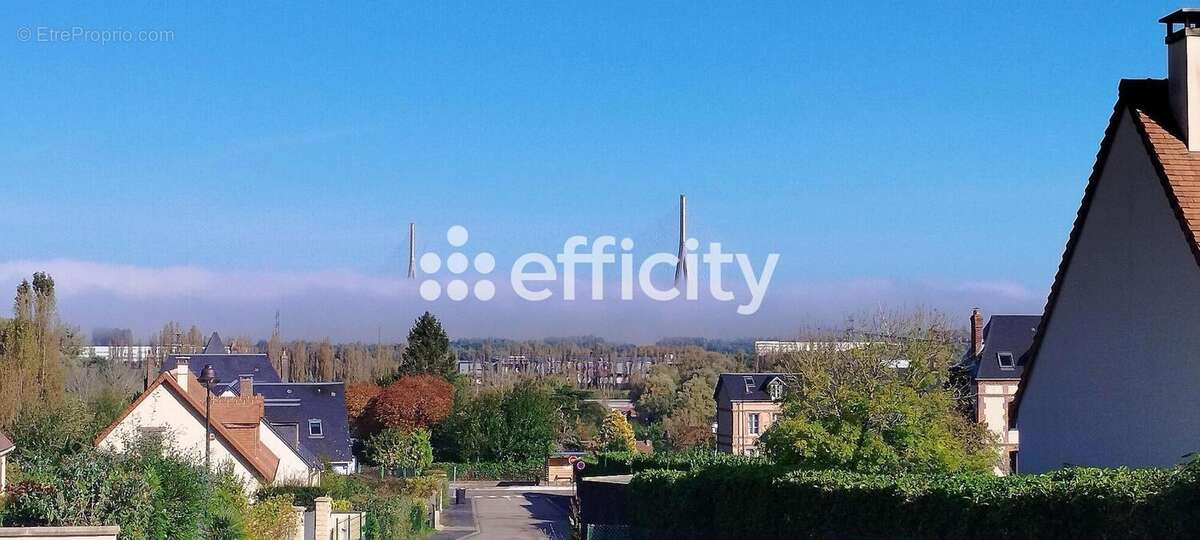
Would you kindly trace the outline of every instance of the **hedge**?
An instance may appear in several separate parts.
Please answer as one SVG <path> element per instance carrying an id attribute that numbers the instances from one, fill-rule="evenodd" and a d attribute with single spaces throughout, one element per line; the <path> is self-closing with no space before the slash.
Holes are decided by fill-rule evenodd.
<path id="1" fill-rule="evenodd" d="M 583 458 L 586 463 L 585 470 L 577 472 L 577 476 L 583 477 L 630 474 L 642 471 L 654 470 L 694 471 L 713 466 L 764 465 L 768 463 L 765 459 L 715 452 L 711 451 L 645 453 L 627 452 L 605 452 Z"/>
<path id="2" fill-rule="evenodd" d="M 799 471 L 781 474 L 773 466 L 711 466 L 694 472 L 656 470 L 635 474 L 627 493 L 628 518 L 633 538 L 913 538 L 1200 538 L 1200 474 L 1192 470 L 1118 469 L 1073 468 L 1042 475 L 991 476 L 987 475 L 873 475 L 834 471 Z"/>
<path id="3" fill-rule="evenodd" d="M 523 462 L 513 462 L 435 463 L 429 468 L 433 470 L 442 470 L 451 480 L 466 481 L 484 480 L 495 481 L 535 481 L 545 476 L 545 460 L 537 459 Z"/>

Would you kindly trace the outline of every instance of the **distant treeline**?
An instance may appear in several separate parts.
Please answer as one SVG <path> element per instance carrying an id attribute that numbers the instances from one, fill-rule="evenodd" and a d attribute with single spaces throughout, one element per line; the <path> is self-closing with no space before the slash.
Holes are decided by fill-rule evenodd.
<path id="1" fill-rule="evenodd" d="M 329 339 L 284 341 L 277 331 L 267 340 L 255 340 L 247 336 L 222 335 L 231 352 L 259 353 L 267 354 L 273 366 L 287 379 L 295 381 L 344 380 L 350 382 L 376 381 L 394 374 L 399 368 L 404 345 L 397 343 L 333 343 Z M 518 340 L 499 338 L 459 338 L 451 341 L 451 350 L 456 357 L 466 360 L 480 360 L 523 356 L 531 360 L 571 360 L 633 358 L 672 358 L 691 347 L 734 356 L 750 356 L 753 352 L 753 339 L 724 340 L 695 337 L 674 337 L 661 340 L 651 346 L 612 342 L 596 336 L 571 336 L 529 340 Z M 194 325 L 186 328 L 178 322 L 169 322 L 147 340 L 159 356 L 172 353 L 195 353 L 203 348 L 211 332 Z M 92 331 L 91 343 L 95 345 L 128 345 L 137 344 L 128 328 L 97 328 Z"/>
<path id="2" fill-rule="evenodd" d="M 710 339 L 698 337 L 677 337 L 662 339 L 652 345 L 641 345 L 611 342 L 596 336 L 576 336 L 547 338 L 538 340 L 514 340 L 499 338 L 468 338 L 452 340 L 452 346 L 456 352 L 472 357 L 484 357 L 525 356 L 533 358 L 553 358 L 614 356 L 621 357 L 661 357 L 677 353 L 690 347 L 698 347 L 709 351 L 735 355 L 739 353 L 752 354 L 754 340 L 749 338 L 732 340 Z"/>

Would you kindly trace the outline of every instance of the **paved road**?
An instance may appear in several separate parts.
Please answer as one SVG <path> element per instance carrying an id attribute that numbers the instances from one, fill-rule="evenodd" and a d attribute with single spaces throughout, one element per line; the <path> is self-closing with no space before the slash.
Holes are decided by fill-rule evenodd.
<path id="1" fill-rule="evenodd" d="M 568 519 L 569 499 L 574 493 L 560 489 L 541 489 L 532 486 L 520 488 L 508 488 L 482 487 L 469 489 L 467 494 L 473 509 L 475 525 L 478 529 L 476 533 L 465 536 L 472 539 L 520 540 L 565 540 L 569 538 Z"/>

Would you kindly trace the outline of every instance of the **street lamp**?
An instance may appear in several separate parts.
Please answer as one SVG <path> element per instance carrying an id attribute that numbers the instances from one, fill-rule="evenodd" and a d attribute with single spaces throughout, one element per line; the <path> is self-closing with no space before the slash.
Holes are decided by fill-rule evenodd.
<path id="1" fill-rule="evenodd" d="M 201 374 L 198 380 L 206 389 L 205 414 L 205 449 L 206 471 L 210 471 L 210 438 L 211 434 L 210 413 L 210 408 L 212 392 L 211 389 L 212 385 L 219 383 L 220 379 L 216 377 L 215 370 L 211 364 L 207 364 L 202 370 Z"/>

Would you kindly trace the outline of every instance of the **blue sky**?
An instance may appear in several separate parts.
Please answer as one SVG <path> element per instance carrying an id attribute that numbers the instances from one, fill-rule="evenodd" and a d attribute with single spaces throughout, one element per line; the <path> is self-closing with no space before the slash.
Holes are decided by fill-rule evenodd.
<path id="1" fill-rule="evenodd" d="M 944 6 L 932 2 L 907 6 L 781 3 L 752 8 L 693 3 L 523 4 L 491 7 L 480 3 L 387 6 L 293 5 L 180 5 L 160 3 L 75 9 L 31 4 L 0 12 L 0 103 L 0 230 L 0 270 L 6 283 L 33 266 L 60 268 L 64 316 L 82 325 L 153 327 L 166 317 L 252 334 L 264 333 L 277 306 L 290 307 L 296 334 L 374 337 L 378 326 L 402 331 L 408 314 L 429 307 L 407 297 L 372 297 L 371 287 L 332 292 L 318 301 L 287 290 L 260 301 L 214 300 L 200 287 L 180 297 L 144 291 L 171 289 L 162 269 L 194 268 L 223 283 L 250 275 L 269 285 L 275 275 L 393 281 L 402 278 L 407 222 L 419 223 L 422 248 L 445 249 L 442 233 L 453 223 L 469 227 L 472 247 L 495 253 L 501 267 L 528 250 L 555 253 L 570 234 L 631 236 L 646 250 L 673 251 L 675 198 L 688 193 L 692 235 L 753 255 L 781 254 L 767 307 L 754 318 L 677 327 L 649 317 L 633 332 L 581 315 L 578 324 L 510 326 L 488 321 L 506 316 L 499 306 L 473 317 L 444 308 L 463 335 L 592 333 L 633 340 L 680 334 L 774 335 L 873 306 L 930 305 L 957 315 L 975 303 L 995 311 L 1040 311 L 1122 77 L 1162 77 L 1166 52 L 1157 18 L 1178 7 L 1174 3 Z M 21 41 L 20 30 L 171 30 L 171 41 L 119 43 Z M 125 275 L 74 291 L 63 280 L 85 281 L 106 272 Z M 336 327 L 309 312 L 342 304 Z M 864 282 L 884 285 L 874 293 L 846 296 Z"/>

